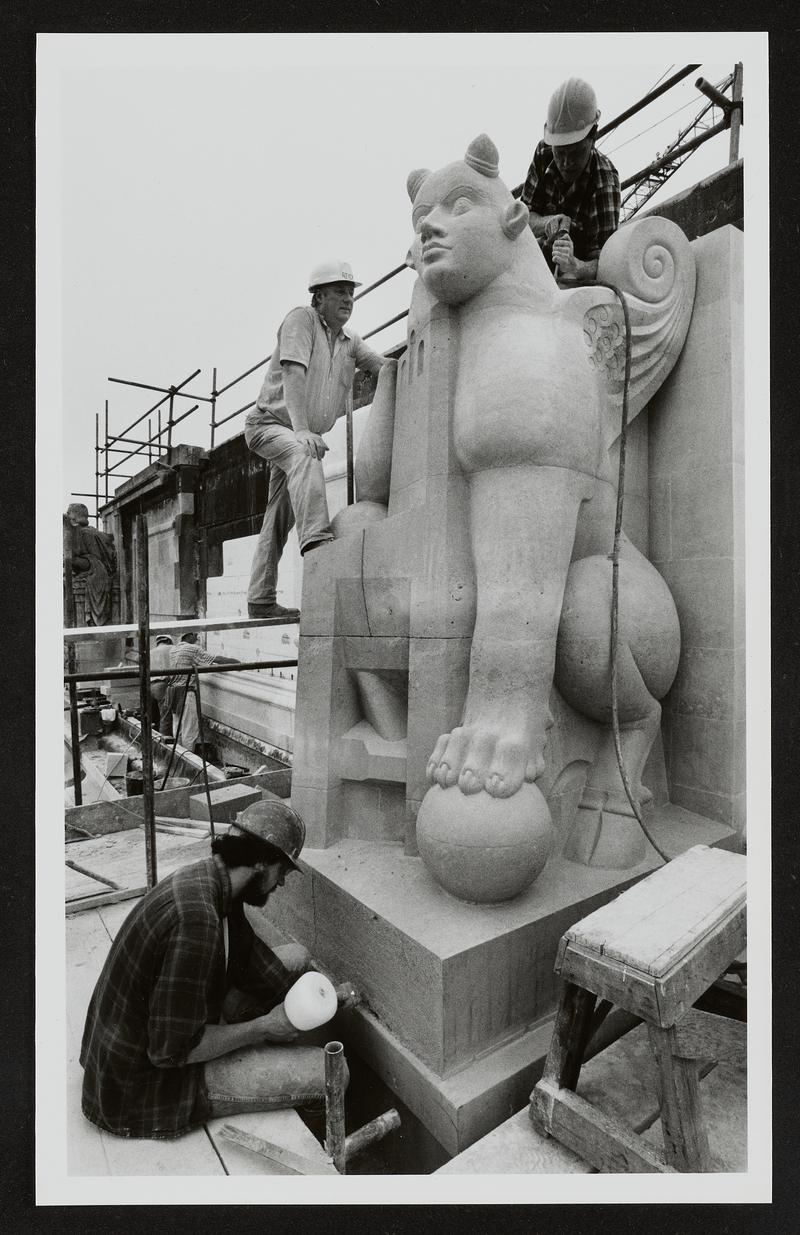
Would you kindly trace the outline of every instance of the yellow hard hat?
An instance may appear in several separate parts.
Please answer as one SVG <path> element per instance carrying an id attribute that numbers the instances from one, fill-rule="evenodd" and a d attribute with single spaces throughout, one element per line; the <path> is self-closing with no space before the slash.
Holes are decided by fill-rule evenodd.
<path id="1" fill-rule="evenodd" d="M 552 95 L 548 105 L 547 118 L 544 128 L 544 141 L 551 146 L 569 145 L 583 140 L 598 121 L 600 116 L 594 89 L 587 83 L 581 79 L 573 77 L 561 84 Z"/>
<path id="2" fill-rule="evenodd" d="M 335 259 L 320 263 L 313 268 L 309 276 L 308 290 L 313 291 L 317 288 L 326 284 L 338 282 L 350 282 L 355 288 L 362 285 L 355 280 L 350 264 L 346 262 Z"/>

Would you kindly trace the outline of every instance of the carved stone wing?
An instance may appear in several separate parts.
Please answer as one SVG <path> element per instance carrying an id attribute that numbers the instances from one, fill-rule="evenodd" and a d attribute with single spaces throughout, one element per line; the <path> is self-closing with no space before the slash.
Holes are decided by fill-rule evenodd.
<path id="1" fill-rule="evenodd" d="M 629 423 L 656 393 L 676 362 L 685 341 L 694 303 L 696 276 L 694 255 L 683 231 L 669 220 L 655 216 L 634 221 L 621 227 L 604 246 L 599 260 L 597 282 L 613 284 L 625 295 L 629 311 L 632 337 L 628 414 Z M 615 294 L 598 286 L 566 293 L 572 300 L 570 315 L 574 321 L 581 310 L 589 363 L 605 377 L 606 393 L 603 432 L 604 445 L 610 449 L 620 432 L 625 363 L 625 325 L 623 311 Z"/>

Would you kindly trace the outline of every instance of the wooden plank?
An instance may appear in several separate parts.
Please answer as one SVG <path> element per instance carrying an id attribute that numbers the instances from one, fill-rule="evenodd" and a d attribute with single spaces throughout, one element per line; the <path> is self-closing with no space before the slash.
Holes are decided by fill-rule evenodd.
<path id="1" fill-rule="evenodd" d="M 672 965 L 680 953 L 664 956 L 665 950 L 688 946 L 683 937 L 693 938 L 707 920 L 713 921 L 730 906 L 744 901 L 746 860 L 742 855 L 696 846 L 566 931 L 568 940 L 655 974 L 661 973 Z"/>
<path id="2" fill-rule="evenodd" d="M 674 1053 L 681 1058 L 726 1061 L 739 1064 L 746 1060 L 747 1038 L 747 1024 L 726 1017 L 692 1009 L 676 1024 L 672 1040 Z"/>
<path id="3" fill-rule="evenodd" d="M 605 1173 L 670 1173 L 675 1169 L 667 1164 L 659 1151 L 619 1121 L 609 1117 L 570 1090 L 560 1089 L 543 1078 L 536 1085 L 531 1096 L 531 1120 L 539 1131 L 553 1136 L 562 1144 L 587 1161 L 599 1171 Z"/>
<path id="4" fill-rule="evenodd" d="M 162 834 L 194 837 L 196 839 L 206 839 L 210 837 L 210 830 L 206 829 L 202 830 L 185 826 L 160 823 L 155 823 L 155 831 Z M 144 831 L 146 826 L 143 824 L 139 827 Z"/>
<path id="5" fill-rule="evenodd" d="M 609 960 L 593 951 L 588 951 L 574 944 L 568 944 L 560 969 L 562 980 L 570 981 L 594 993 L 644 1020 L 654 1021 L 658 1020 L 659 1008 L 654 979 L 650 975 L 642 974 L 615 960 Z"/>
<path id="6" fill-rule="evenodd" d="M 316 1161 L 294 1152 L 234 1125 L 226 1123 L 219 1130 L 219 1135 L 257 1155 L 268 1162 L 271 1168 L 270 1173 L 301 1175 L 339 1175 L 332 1163 L 327 1159 Z M 280 1170 L 275 1170 L 276 1165 Z"/>
<path id="7" fill-rule="evenodd" d="M 743 905 L 736 914 L 718 923 L 714 930 L 705 936 L 699 943 L 695 954 L 681 961 L 661 979 L 656 981 L 656 994 L 659 1011 L 659 1024 L 664 1026 L 676 1023 L 721 974 L 746 941 L 746 909 Z"/>
<path id="8" fill-rule="evenodd" d="M 118 890 L 118 885 L 114 882 L 106 878 L 102 875 L 81 866 L 76 862 L 69 859 L 65 859 L 65 866 L 71 870 L 92 880 L 100 883 L 114 890 Z"/>
<path id="9" fill-rule="evenodd" d="M 575 1088 L 580 1072 L 584 1052 L 591 1030 L 595 999 L 594 994 L 572 983 L 566 983 L 563 988 L 554 1024 L 552 1040 L 542 1076 L 558 1087 Z"/>
<path id="10" fill-rule="evenodd" d="M 693 1060 L 678 1057 L 675 1053 L 675 1027 L 664 1029 L 648 1025 L 649 1038 L 658 1064 L 661 1117 L 666 1160 L 677 1170 L 683 1172 L 708 1172 L 711 1168 L 708 1139 L 700 1101 L 697 1063 Z"/>
<path id="11" fill-rule="evenodd" d="M 77 898 L 73 900 L 68 900 L 65 907 L 67 917 L 71 917 L 84 912 L 96 910 L 104 906 L 121 902 L 126 902 L 140 897 L 147 892 L 146 884 L 136 888 L 122 889 L 116 892 L 103 892 Z"/>

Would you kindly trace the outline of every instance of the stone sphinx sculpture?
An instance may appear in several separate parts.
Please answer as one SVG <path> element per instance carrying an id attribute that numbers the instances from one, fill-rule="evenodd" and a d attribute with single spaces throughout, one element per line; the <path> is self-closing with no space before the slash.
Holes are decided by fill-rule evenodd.
<path id="1" fill-rule="evenodd" d="M 544 771 L 553 689 L 581 716 L 593 722 L 600 735 L 578 808 L 586 841 L 579 848 L 586 862 L 596 850 L 615 855 L 600 864 L 624 866 L 640 861 L 642 838 L 618 771 L 611 728 L 609 655 L 612 563 L 617 480 L 614 459 L 620 428 L 626 341 L 623 315 L 615 291 L 599 286 L 560 290 L 528 228 L 528 213 L 498 177 L 498 151 L 486 135 L 472 141 L 465 158 L 434 172 L 414 171 L 407 179 L 415 234 L 409 260 L 419 276 L 409 317 L 408 376 L 423 369 L 421 321 L 443 320 L 440 368 L 450 383 L 452 449 L 463 477 L 474 593 L 465 587 L 463 603 L 474 606 L 467 688 L 461 721 L 436 740 L 426 768 L 430 786 L 418 811 L 416 831 L 420 854 L 437 881 L 454 894 L 473 901 L 501 900 L 517 894 L 540 874 L 553 844 L 550 811 L 536 783 Z M 614 284 L 626 295 L 632 323 L 629 419 L 640 411 L 670 371 L 680 351 L 691 318 L 695 277 L 693 255 L 680 228 L 656 217 L 627 225 L 612 237 L 601 254 L 598 281 Z M 663 578 L 624 535 L 619 566 L 618 710 L 622 753 L 635 796 L 646 799 L 640 776 L 660 726 L 660 705 L 677 669 L 681 638 L 675 605 Z M 385 365 L 355 467 L 359 501 L 334 520 L 336 536 L 346 536 L 384 519 L 397 476 L 395 412 L 400 378 Z M 381 687 L 379 674 L 360 673 L 365 715 L 400 715 L 392 686 Z"/>
<path id="2" fill-rule="evenodd" d="M 88 509 L 84 503 L 71 503 L 63 517 L 64 527 L 64 548 L 65 558 L 69 557 L 73 577 L 85 580 L 86 590 L 86 625 L 103 626 L 111 623 L 112 611 L 112 586 L 117 564 L 115 541 L 112 535 L 90 526 Z"/>

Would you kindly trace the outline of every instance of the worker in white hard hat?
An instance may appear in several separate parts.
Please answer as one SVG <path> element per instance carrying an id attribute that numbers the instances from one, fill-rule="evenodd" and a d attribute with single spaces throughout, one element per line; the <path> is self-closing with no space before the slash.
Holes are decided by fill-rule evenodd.
<path id="1" fill-rule="evenodd" d="M 543 140 L 536 147 L 521 196 L 530 213 L 530 226 L 560 281 L 590 280 L 596 277 L 598 257 L 604 244 L 619 225 L 620 185 L 616 168 L 594 145 L 600 113 L 593 88 L 580 78 L 572 77 L 557 87 L 549 102 Z"/>
<path id="2" fill-rule="evenodd" d="M 346 325 L 352 313 L 354 289 L 359 286 L 347 261 L 330 260 L 313 267 L 308 282 L 312 304 L 292 309 L 282 322 L 256 406 L 245 419 L 245 439 L 249 448 L 270 463 L 268 501 L 253 560 L 248 595 L 248 616 L 259 618 L 281 618 L 288 622 L 298 620 L 300 612 L 277 603 L 278 564 L 290 532 L 296 521 L 300 550 L 303 555 L 332 539 L 322 463 L 328 447 L 323 437 L 346 411 L 356 367 L 377 375 L 385 358 L 374 352 Z"/>

